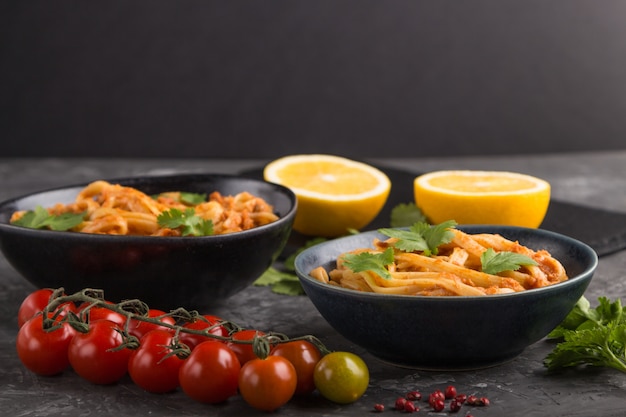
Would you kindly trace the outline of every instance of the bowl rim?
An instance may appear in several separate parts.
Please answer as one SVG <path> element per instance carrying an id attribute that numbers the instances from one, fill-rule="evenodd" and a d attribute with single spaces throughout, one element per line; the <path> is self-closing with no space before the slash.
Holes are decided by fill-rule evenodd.
<path id="1" fill-rule="evenodd" d="M 455 226 L 460 230 L 470 232 L 474 231 L 496 229 L 501 230 L 502 234 L 514 231 L 519 232 L 523 231 L 566 242 L 573 247 L 577 247 L 587 254 L 591 261 L 582 272 L 567 280 L 548 286 L 517 292 L 501 294 L 493 294 L 486 296 L 437 296 L 394 294 L 387 294 L 359 291 L 328 284 L 322 283 L 303 271 L 301 267 L 302 259 L 309 254 L 318 250 L 324 246 L 335 245 L 336 241 L 353 239 L 357 236 L 376 236 L 380 237 L 385 236 L 376 230 L 371 230 L 352 235 L 342 237 L 320 243 L 304 250 L 297 255 L 294 261 L 295 270 L 299 279 L 303 284 L 310 285 L 323 290 L 340 295 L 362 299 L 373 299 L 416 300 L 439 303 L 464 301 L 477 302 L 514 297 L 517 298 L 532 297 L 537 294 L 551 293 L 577 284 L 591 275 L 597 268 L 599 260 L 597 253 L 586 243 L 562 234 L 544 229 L 513 226 L 481 224 Z M 407 230 L 409 227 L 396 227 L 395 229 Z"/>
<path id="2" fill-rule="evenodd" d="M 35 229 L 13 225 L 4 221 L 0 221 L 0 230 L 13 231 L 27 234 L 42 235 L 56 237 L 62 236 L 69 239 L 96 240 L 113 240 L 121 242 L 156 242 L 160 243 L 173 242 L 195 242 L 229 240 L 239 237 L 258 234 L 267 229 L 273 229 L 286 222 L 292 221 L 297 210 L 297 199 L 292 190 L 285 186 L 260 179 L 243 175 L 216 173 L 190 173 L 141 175 L 95 179 L 90 181 L 77 182 L 72 184 L 52 187 L 12 197 L 0 202 L 0 210 L 21 200 L 52 192 L 84 187 L 95 181 L 101 180 L 109 182 L 122 184 L 135 181 L 182 180 L 195 178 L 216 179 L 231 181 L 242 180 L 260 184 L 265 184 L 285 194 L 291 203 L 288 211 L 280 216 L 277 221 L 238 232 L 206 236 L 155 236 L 133 235 L 118 235 L 83 233 L 76 232 Z"/>

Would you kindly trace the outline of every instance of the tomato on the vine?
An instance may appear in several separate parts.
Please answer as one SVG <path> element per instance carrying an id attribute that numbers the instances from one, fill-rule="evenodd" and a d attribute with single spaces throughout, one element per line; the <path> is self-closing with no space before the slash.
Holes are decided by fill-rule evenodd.
<path id="1" fill-rule="evenodd" d="M 297 386 L 295 392 L 296 395 L 308 394 L 315 390 L 315 385 L 313 376 L 315 368 L 322 356 L 318 348 L 313 344 L 305 340 L 296 340 L 278 344 L 271 352 L 270 355 L 275 356 L 281 356 L 290 361 L 296 370 L 297 378 Z"/>
<path id="2" fill-rule="evenodd" d="M 250 360 L 243 365 L 239 377 L 239 390 L 243 398 L 248 404 L 257 409 L 265 411 L 273 411 L 285 404 L 292 398 L 295 392 L 297 383 L 297 377 L 296 370 L 290 361 L 281 356 L 274 356 L 270 355 L 265 358 L 258 358 Z"/>
<path id="3" fill-rule="evenodd" d="M 220 317 L 212 315 L 203 315 L 202 317 L 190 322 L 184 324 L 182 327 L 186 329 L 203 330 L 210 328 L 209 333 L 223 337 L 227 337 L 229 333 L 225 326 L 219 324 L 222 320 Z M 199 344 L 206 341 L 218 341 L 218 339 L 196 334 L 180 331 L 180 341 L 188 346 L 192 350 Z"/>
<path id="4" fill-rule="evenodd" d="M 265 334 L 264 332 L 252 329 L 244 329 L 234 332 L 231 336 L 231 341 L 227 342 L 227 344 L 236 354 L 242 366 L 248 361 L 257 358 L 257 356 L 254 352 L 252 340 L 253 341 L 256 336 L 261 336 Z M 247 343 L 237 343 L 237 341 L 245 342 Z"/>
<path id="5" fill-rule="evenodd" d="M 131 351 L 127 348 L 119 348 L 123 343 L 123 339 L 119 325 L 109 320 L 97 320 L 89 323 L 89 330 L 85 333 L 77 332 L 69 345 L 68 356 L 70 364 L 76 373 L 83 378 L 95 384 L 109 384 L 117 382 L 128 372 L 128 361 Z"/>
<path id="6" fill-rule="evenodd" d="M 19 307 L 17 319 L 19 327 L 22 327 L 24 323 L 43 310 L 48 305 L 51 300 L 50 299 L 54 292 L 54 290 L 49 288 L 42 288 L 32 292 L 26 296 Z M 77 309 L 74 303 L 68 302 L 59 306 L 55 311 L 61 310 L 60 315 L 66 315 L 69 311 L 76 313 Z"/>
<path id="7" fill-rule="evenodd" d="M 56 318 L 53 329 L 44 329 L 43 318 L 44 314 L 38 314 L 24 323 L 18 331 L 16 342 L 16 347 L 19 358 L 26 368 L 37 374 L 47 376 L 58 374 L 62 372 L 69 366 L 68 353 L 68 347 L 76 332 L 67 322 L 62 322 Z M 49 318 L 53 318 L 53 314 L 49 313 Z"/>
<path id="8" fill-rule="evenodd" d="M 125 315 L 102 306 L 81 305 L 78 310 L 81 317 L 84 315 L 88 322 L 94 322 L 100 320 L 108 320 L 118 324 L 119 326 L 123 327 L 127 319 Z M 109 301 L 105 301 L 105 303 L 110 305 L 114 305 L 114 303 Z"/>
<path id="9" fill-rule="evenodd" d="M 212 341 L 207 341 L 195 346 L 188 358 L 184 360 L 179 372 L 179 378 L 180 386 L 184 393 L 196 401 L 213 404 L 220 403 L 237 394 L 238 384 L 238 377 L 241 366 L 234 352 L 223 343 L 216 343 Z"/>
<path id="10" fill-rule="evenodd" d="M 150 322 L 143 321 L 135 318 L 131 318 L 128 323 L 128 333 L 140 339 L 144 336 L 144 335 L 153 330 L 170 330 L 166 327 Z M 176 321 L 173 317 L 167 316 L 164 311 L 157 309 L 149 309 L 146 316 L 152 319 L 159 317 L 158 321 L 171 325 L 175 325 Z"/>
<path id="11" fill-rule="evenodd" d="M 138 349 L 132 351 L 128 364 L 128 371 L 130 376 L 134 383 L 148 392 L 157 393 L 165 393 L 175 390 L 179 385 L 179 381 L 178 377 L 180 368 L 184 361 L 176 356 L 169 347 L 172 345 L 174 334 L 167 330 L 162 330 L 156 329 L 145 334 L 140 340 L 140 345 Z"/>
<path id="12" fill-rule="evenodd" d="M 336 351 L 325 355 L 318 363 L 314 372 L 314 381 L 317 389 L 324 397 L 336 403 L 343 404 L 352 403 L 361 397 L 367 389 L 369 382 L 369 371 L 367 366 L 361 358 L 353 353 Z"/>

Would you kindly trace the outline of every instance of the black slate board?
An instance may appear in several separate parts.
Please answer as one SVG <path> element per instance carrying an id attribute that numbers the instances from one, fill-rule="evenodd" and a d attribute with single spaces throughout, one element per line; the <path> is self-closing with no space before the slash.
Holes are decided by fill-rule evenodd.
<path id="1" fill-rule="evenodd" d="M 563 234 L 584 242 L 593 248 L 599 256 L 604 256 L 626 248 L 626 214 L 587 207 L 553 199 L 543 222 L 540 228 Z M 382 227 L 389 227 L 391 211 L 397 204 L 414 202 L 412 193 L 414 178 L 419 174 L 388 167 L 377 167 L 387 174 L 391 181 L 392 186 L 387 203 L 367 229 L 376 229 Z M 244 171 L 240 174 L 257 178 L 262 178 L 262 168 Z"/>

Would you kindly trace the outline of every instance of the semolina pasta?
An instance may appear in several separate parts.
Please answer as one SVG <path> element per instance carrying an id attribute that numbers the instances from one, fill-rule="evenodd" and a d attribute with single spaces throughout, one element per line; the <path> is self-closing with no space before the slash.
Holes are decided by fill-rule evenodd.
<path id="1" fill-rule="evenodd" d="M 427 254 L 416 251 L 408 252 L 397 249 L 393 246 L 397 239 L 393 237 L 385 240 L 374 239 L 372 248 L 361 248 L 339 255 L 334 269 L 328 271 L 320 266 L 310 271 L 310 276 L 321 282 L 359 291 L 393 294 L 437 296 L 479 296 L 517 292 L 543 287 L 567 280 L 568 276 L 562 264 L 545 250 L 534 250 L 496 234 L 468 234 L 458 229 L 450 229 L 453 234 L 451 241 L 440 245 L 436 254 Z M 365 270 L 356 273 L 346 265 L 346 254 L 374 253 L 381 253 L 389 248 L 393 248 L 393 262 L 386 266 L 390 276 L 385 277 L 373 270 Z M 514 270 L 506 270 L 495 273 L 482 272 L 481 256 L 488 250 L 524 255 L 532 260 L 532 264 L 522 265 Z"/>
<path id="2" fill-rule="evenodd" d="M 279 217 L 273 212 L 273 207 L 261 198 L 244 191 L 232 196 L 225 196 L 216 191 L 210 193 L 206 201 L 192 204 L 183 202 L 181 191 L 164 192 L 154 196 L 150 196 L 134 188 L 99 180 L 89 184 L 79 192 L 74 202 L 67 204 L 58 203 L 46 210 L 52 215 L 61 215 L 65 213 L 84 213 L 83 221 L 70 231 L 86 233 L 117 235 L 166 236 L 181 236 L 181 230 L 162 226 L 156 221 L 160 214 L 172 209 L 185 210 L 192 207 L 196 216 L 212 222 L 213 234 L 226 234 L 246 230 L 276 221 Z M 11 218 L 11 223 L 20 219 L 27 211 L 16 211 Z"/>

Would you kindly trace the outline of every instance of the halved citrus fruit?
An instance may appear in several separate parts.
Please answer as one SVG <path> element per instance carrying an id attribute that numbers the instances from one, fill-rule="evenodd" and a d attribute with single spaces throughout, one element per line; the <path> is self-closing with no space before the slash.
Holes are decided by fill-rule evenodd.
<path id="1" fill-rule="evenodd" d="M 293 228 L 300 233 L 311 236 L 334 237 L 347 234 L 350 229 L 361 229 L 369 224 L 378 214 L 387 200 L 391 187 L 390 179 L 381 171 L 374 167 L 364 163 L 333 155 L 317 154 L 302 154 L 282 157 L 267 164 L 264 170 L 264 180 L 289 187 L 297 196 L 298 206 Z"/>
<path id="2" fill-rule="evenodd" d="M 454 220 L 460 224 L 488 224 L 509 225 L 536 228 L 540 226 L 546 214 L 550 199 L 550 186 L 548 182 L 525 174 L 501 171 L 452 170 L 454 171 L 437 171 L 418 176 L 414 181 L 414 196 L 416 204 L 431 223 L 437 224 L 447 220 Z"/>

